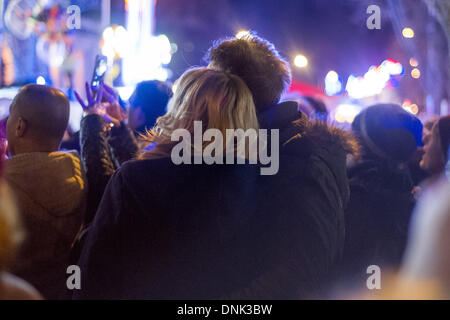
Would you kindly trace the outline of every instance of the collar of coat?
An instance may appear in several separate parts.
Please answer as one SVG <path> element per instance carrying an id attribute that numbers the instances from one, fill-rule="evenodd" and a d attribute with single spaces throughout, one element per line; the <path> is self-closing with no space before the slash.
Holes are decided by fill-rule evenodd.
<path id="1" fill-rule="evenodd" d="M 259 115 L 259 120 L 262 128 L 269 129 L 280 129 L 280 144 L 284 146 L 294 143 L 299 139 L 306 139 L 318 147 L 339 146 L 347 153 L 357 157 L 360 153 L 360 147 L 351 131 L 340 128 L 334 125 L 327 124 L 325 121 L 308 119 L 307 115 L 299 110 L 297 102 L 293 101 L 288 101 L 277 104 L 266 110 Z"/>

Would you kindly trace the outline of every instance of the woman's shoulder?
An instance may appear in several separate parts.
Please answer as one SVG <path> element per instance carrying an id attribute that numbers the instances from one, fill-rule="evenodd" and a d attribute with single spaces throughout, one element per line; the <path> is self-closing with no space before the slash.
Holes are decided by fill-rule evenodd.
<path id="1" fill-rule="evenodd" d="M 169 168 L 167 167 L 175 166 L 172 161 L 170 157 L 163 157 L 165 158 L 143 159 L 136 159 L 128 161 L 122 164 L 118 171 L 122 174 L 129 174 L 133 172 L 143 172 L 142 170 L 146 170 L 144 172 L 155 171 L 157 172 L 164 168 Z"/>
<path id="2" fill-rule="evenodd" d="M 154 183 L 161 183 L 168 182 L 168 180 L 182 178 L 186 173 L 186 168 L 179 168 L 187 166 L 178 166 L 173 163 L 170 157 L 165 158 L 147 159 L 138 159 L 125 162 L 115 173 L 116 179 L 123 181 L 128 185 L 133 184 L 142 184 L 147 185 L 151 181 Z"/>
<path id="3" fill-rule="evenodd" d="M 11 274 L 4 272 L 0 273 L 0 300 L 42 300 L 43 298 L 35 288 L 31 285 L 25 281 Z"/>

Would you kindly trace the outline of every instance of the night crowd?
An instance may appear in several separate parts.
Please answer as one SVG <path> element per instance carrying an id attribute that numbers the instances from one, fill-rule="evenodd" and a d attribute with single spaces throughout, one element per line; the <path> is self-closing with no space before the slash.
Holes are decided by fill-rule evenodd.
<path id="1" fill-rule="evenodd" d="M 253 34 L 240 37 L 217 41 L 207 53 L 207 66 L 188 69 L 173 85 L 155 80 L 139 82 L 127 104 L 123 102 L 115 89 L 103 83 L 94 91 L 87 83 L 85 92 L 75 94 L 85 113 L 79 132 L 67 134 L 70 104 L 64 93 L 50 86 L 30 84 L 22 87 L 11 104 L 9 117 L 2 122 L 0 205 L 0 299 L 298 299 L 373 298 L 374 291 L 382 298 L 450 298 L 450 203 L 449 168 L 450 116 L 431 118 L 424 123 L 396 104 L 377 104 L 364 109 L 346 130 L 332 123 L 324 105 L 312 97 L 308 108 L 282 98 L 291 81 L 291 69 L 271 43 Z M 261 164 L 174 164 L 171 155 L 178 142 L 171 139 L 178 128 L 194 132 L 194 121 L 201 121 L 204 130 L 216 129 L 225 135 L 226 129 L 279 129 L 279 171 L 273 175 L 260 175 Z M 81 287 L 68 289 L 68 266 L 79 266 Z M 372 271 L 381 271 L 381 287 L 371 291 Z"/>

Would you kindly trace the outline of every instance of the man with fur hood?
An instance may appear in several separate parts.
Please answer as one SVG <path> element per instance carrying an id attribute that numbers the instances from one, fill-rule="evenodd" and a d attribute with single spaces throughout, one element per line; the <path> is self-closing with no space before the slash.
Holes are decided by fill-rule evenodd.
<path id="1" fill-rule="evenodd" d="M 308 120 L 299 110 L 296 102 L 280 102 L 282 94 L 289 87 L 291 80 L 290 67 L 270 42 L 250 33 L 242 37 L 229 39 L 216 43 L 209 51 L 207 57 L 210 68 L 229 72 L 242 78 L 252 92 L 259 118 L 261 127 L 268 129 L 280 129 L 280 168 L 278 174 L 271 176 L 262 176 L 261 191 L 269 197 L 267 212 L 271 212 L 277 216 L 274 227 L 267 230 L 268 237 L 272 237 L 273 251 L 284 263 L 274 267 L 274 271 L 270 276 L 274 285 L 260 290 L 261 298 L 302 298 L 320 295 L 322 290 L 329 282 L 341 257 L 344 245 L 344 210 L 349 199 L 349 188 L 346 169 L 346 154 L 357 152 L 357 144 L 350 134 L 337 128 L 329 126 L 323 121 Z M 278 253 L 277 248 L 285 247 L 290 241 L 292 245 L 289 252 Z M 254 289 L 262 286 L 256 282 L 250 286 Z"/>

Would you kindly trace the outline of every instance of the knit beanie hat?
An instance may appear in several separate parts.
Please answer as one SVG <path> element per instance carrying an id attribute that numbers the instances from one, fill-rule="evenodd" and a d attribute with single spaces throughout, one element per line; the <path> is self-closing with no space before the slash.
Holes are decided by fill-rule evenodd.
<path id="1" fill-rule="evenodd" d="M 394 104 L 378 104 L 365 109 L 357 116 L 352 124 L 352 129 L 359 138 L 362 146 L 363 152 L 366 156 L 392 160 L 399 162 L 406 162 L 413 156 L 417 149 L 417 146 L 422 146 L 422 124 L 419 119 L 406 111 L 398 105 Z"/>

